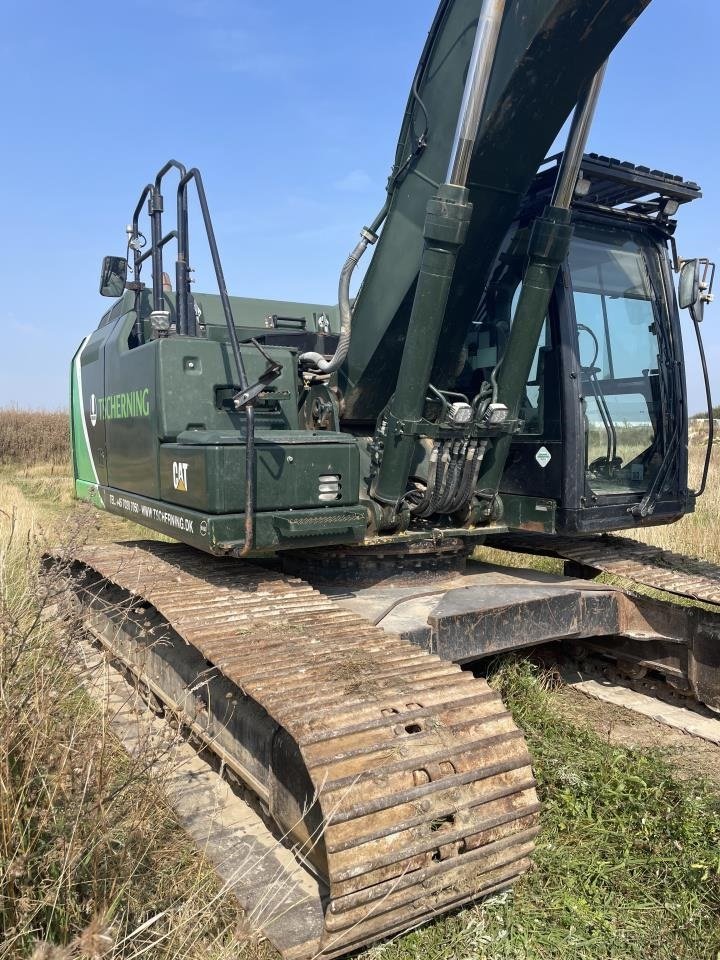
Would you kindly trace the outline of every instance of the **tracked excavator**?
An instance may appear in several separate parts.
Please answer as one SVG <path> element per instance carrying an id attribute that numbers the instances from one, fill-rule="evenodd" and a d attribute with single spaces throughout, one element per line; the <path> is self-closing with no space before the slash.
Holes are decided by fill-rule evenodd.
<path id="1" fill-rule="evenodd" d="M 76 495 L 100 508 L 167 535 L 164 539 L 82 546 L 68 560 L 90 634 L 243 785 L 272 837 L 282 837 L 310 881 L 283 885 L 289 899 L 263 929 L 285 957 L 337 956 L 509 886 L 529 868 L 540 813 L 525 739 L 495 691 L 463 666 L 493 655 L 569 638 L 640 672 L 651 671 L 708 706 L 720 708 L 719 568 L 650 547 L 621 533 L 676 521 L 692 511 L 707 482 L 712 431 L 698 490 L 688 484 L 688 416 L 680 309 L 689 309 L 699 346 L 704 306 L 712 299 L 713 263 L 679 257 L 673 238 L 678 210 L 701 196 L 698 184 L 659 170 L 584 151 L 607 59 L 650 0 L 441 0 L 415 74 L 381 211 L 362 232 L 340 274 L 338 305 L 229 297 L 201 173 L 172 159 L 144 186 L 127 229 L 127 256 L 104 258 L 99 292 L 116 300 L 72 359 L 71 420 Z M 565 576 L 479 565 L 470 556 L 480 543 L 565 560 Z M 196 196 L 219 293 L 197 293 L 190 285 L 189 205 Z M 353 271 L 370 246 L 375 251 L 355 300 L 349 294 Z M 163 271 L 169 243 L 176 252 L 174 292 Z M 571 115 L 565 150 L 546 156 Z"/>

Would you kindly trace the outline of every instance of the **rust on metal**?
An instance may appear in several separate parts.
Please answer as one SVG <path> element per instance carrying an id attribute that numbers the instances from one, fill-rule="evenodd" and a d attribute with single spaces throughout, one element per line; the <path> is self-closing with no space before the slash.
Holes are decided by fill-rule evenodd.
<path id="1" fill-rule="evenodd" d="M 720 605 L 720 565 L 688 557 L 625 537 L 605 535 L 583 537 L 527 536 L 509 534 L 489 538 L 488 543 L 494 547 L 523 553 L 553 556 L 570 561 L 591 571 L 611 574 L 665 592 L 711 604 Z"/>
<path id="2" fill-rule="evenodd" d="M 180 644 L 197 653 L 206 668 L 220 675 L 229 701 L 265 711 L 298 753 L 321 814 L 321 859 L 314 859 L 328 886 L 321 954 L 330 957 L 415 925 L 462 904 L 507 887 L 529 868 L 540 808 L 526 744 L 498 695 L 485 682 L 340 608 L 304 582 L 243 561 L 210 559 L 182 545 L 147 542 L 82 547 L 71 559 L 96 580 L 80 590 L 101 598 L 104 590 L 124 596 L 126 616 L 147 623 L 165 622 Z M 235 754 L 225 740 L 219 748 L 251 786 L 258 781 L 249 745 L 237 741 Z M 317 823 L 306 814 L 297 836 L 313 837 Z"/>

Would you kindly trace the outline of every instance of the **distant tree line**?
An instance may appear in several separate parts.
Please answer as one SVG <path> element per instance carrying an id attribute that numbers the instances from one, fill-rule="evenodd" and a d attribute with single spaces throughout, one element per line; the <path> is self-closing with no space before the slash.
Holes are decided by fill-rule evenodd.
<path id="1" fill-rule="evenodd" d="M 28 466 L 39 464 L 70 464 L 69 434 L 69 414 L 63 411 L 37 411 L 0 407 L 0 465 L 10 464 Z"/>
<path id="2" fill-rule="evenodd" d="M 707 411 L 703 411 L 692 415 L 691 419 L 699 420 L 702 419 L 707 419 Z M 713 418 L 716 419 L 720 418 L 720 405 L 713 407 Z"/>

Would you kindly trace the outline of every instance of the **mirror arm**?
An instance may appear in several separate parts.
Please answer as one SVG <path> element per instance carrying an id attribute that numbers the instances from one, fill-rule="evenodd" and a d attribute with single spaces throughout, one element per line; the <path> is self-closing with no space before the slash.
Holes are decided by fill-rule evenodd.
<path id="1" fill-rule="evenodd" d="M 672 265 L 674 273 L 679 273 L 681 268 L 681 262 L 678 254 L 677 245 L 675 237 L 671 235 L 669 239 L 672 257 Z"/>
<path id="2" fill-rule="evenodd" d="M 695 316 L 693 311 L 691 311 L 692 318 L 697 340 L 702 369 L 708 413 L 708 438 L 702 477 L 700 487 L 692 494 L 698 499 L 705 492 L 712 453 L 714 438 L 714 424 L 712 394 L 707 363 L 702 336 L 699 323 Z"/>

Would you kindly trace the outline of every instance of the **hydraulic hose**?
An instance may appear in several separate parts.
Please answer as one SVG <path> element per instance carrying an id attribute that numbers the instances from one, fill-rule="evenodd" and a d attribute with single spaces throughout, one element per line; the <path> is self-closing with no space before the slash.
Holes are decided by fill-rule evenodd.
<path id="1" fill-rule="evenodd" d="M 430 503 L 422 514 L 417 514 L 427 518 L 437 512 L 438 506 L 444 497 L 447 486 L 448 476 L 451 464 L 452 452 L 452 441 L 447 440 L 443 443 L 439 458 L 438 471 L 434 488 L 432 494 Z"/>
<path id="2" fill-rule="evenodd" d="M 410 506 L 411 514 L 416 517 L 428 517 L 435 513 L 453 514 L 467 506 L 474 492 L 483 458 L 489 442 L 472 440 L 462 444 L 459 455 L 451 441 L 446 441 L 441 445 L 439 441 L 434 444 L 431 456 L 426 488 L 418 502 Z"/>
<path id="3" fill-rule="evenodd" d="M 339 282 L 339 308 L 341 324 L 338 344 L 334 355 L 330 360 L 326 360 L 324 356 L 316 352 L 308 352 L 301 355 L 299 359 L 301 364 L 313 368 L 323 374 L 330 374 L 338 370 L 346 358 L 350 345 L 352 321 L 352 310 L 350 300 L 350 282 L 356 266 L 370 244 L 374 244 L 377 240 L 377 233 L 365 227 L 361 234 L 361 239 L 347 259 L 341 271 Z"/>
<path id="4" fill-rule="evenodd" d="M 435 509 L 439 513 L 447 513 L 449 505 L 452 503 L 456 496 L 465 452 L 466 442 L 460 441 L 455 441 L 452 448 L 451 455 L 451 461 L 447 475 L 442 496 Z"/>
<path id="5" fill-rule="evenodd" d="M 433 511 L 433 506 L 437 499 L 438 488 L 442 485 L 445 471 L 447 465 L 446 452 L 447 442 L 436 441 L 433 452 L 426 490 L 421 502 L 411 508 L 411 512 L 414 516 L 424 518 L 430 516 Z"/>
<path id="6" fill-rule="evenodd" d="M 448 514 L 456 513 L 467 504 L 473 492 L 472 479 L 476 471 L 479 471 L 478 458 L 482 459 L 482 445 L 473 439 L 468 446 L 466 452 L 465 461 L 456 494 L 448 505 Z"/>
<path id="7" fill-rule="evenodd" d="M 698 320 L 692 316 L 701 362 L 708 412 L 708 436 L 705 459 L 700 487 L 693 492 L 696 499 L 705 493 L 710 464 L 713 450 L 714 434 L 714 423 L 712 394 L 704 344 Z"/>
<path id="8" fill-rule="evenodd" d="M 418 92 L 418 83 L 426 64 L 421 60 L 413 85 L 413 94 L 425 115 L 426 127 L 424 132 L 417 140 L 411 153 L 389 179 L 386 198 L 383 206 L 369 227 L 365 227 L 361 232 L 361 240 L 349 256 L 340 274 L 338 299 L 341 324 L 340 335 L 335 354 L 328 362 L 323 355 L 316 352 L 303 353 L 299 358 L 300 363 L 314 369 L 323 374 L 330 374 L 338 370 L 346 358 L 350 345 L 352 321 L 352 310 L 350 302 L 350 283 L 355 268 L 369 245 L 374 245 L 378 239 L 378 231 L 388 215 L 396 187 L 404 178 L 426 147 L 429 129 L 427 112 Z M 449 0 L 445 0 L 437 16 L 443 16 Z"/>
<path id="9" fill-rule="evenodd" d="M 436 441 L 433 446 L 431 454 L 426 487 L 419 501 L 415 504 L 411 504 L 410 509 L 411 514 L 419 516 L 424 516 L 427 509 L 431 503 L 434 492 L 438 469 L 439 447 L 439 443 Z"/>

